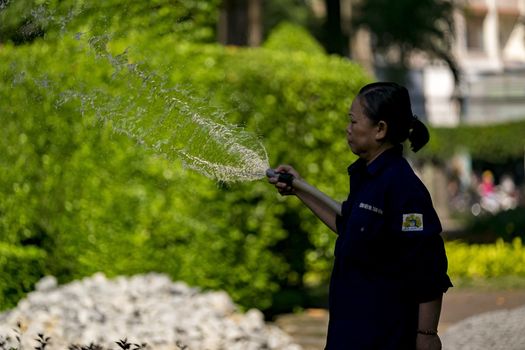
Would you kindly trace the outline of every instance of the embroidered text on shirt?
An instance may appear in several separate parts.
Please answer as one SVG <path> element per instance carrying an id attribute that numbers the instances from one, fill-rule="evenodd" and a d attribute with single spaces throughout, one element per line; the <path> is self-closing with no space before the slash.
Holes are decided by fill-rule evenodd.
<path id="1" fill-rule="evenodd" d="M 423 231 L 423 215 L 418 213 L 412 213 L 408 214 L 403 214 L 402 231 Z"/>
<path id="2" fill-rule="evenodd" d="M 359 205 L 359 209 L 360 208 L 372 211 L 379 214 L 383 214 L 383 210 L 373 206 L 372 205 L 361 202 Z"/>

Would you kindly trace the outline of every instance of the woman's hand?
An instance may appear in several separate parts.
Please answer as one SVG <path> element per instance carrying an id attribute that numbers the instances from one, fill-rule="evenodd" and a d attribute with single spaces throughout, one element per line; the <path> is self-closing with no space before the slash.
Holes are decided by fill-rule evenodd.
<path id="1" fill-rule="evenodd" d="M 438 335 L 436 334 L 431 335 L 423 334 L 419 334 L 417 335 L 416 344 L 416 350 L 441 350 L 442 348 L 442 344 L 440 339 Z"/>
<path id="2" fill-rule="evenodd" d="M 274 184 L 278 191 L 282 195 L 295 195 L 295 190 L 292 186 L 287 184 L 283 182 L 279 182 L 278 176 L 273 176 L 275 177 L 270 177 L 268 181 L 273 184 Z M 300 175 L 292 166 L 288 165 L 280 165 L 273 170 L 278 173 L 288 173 L 294 176 L 294 178 L 300 179 Z"/>

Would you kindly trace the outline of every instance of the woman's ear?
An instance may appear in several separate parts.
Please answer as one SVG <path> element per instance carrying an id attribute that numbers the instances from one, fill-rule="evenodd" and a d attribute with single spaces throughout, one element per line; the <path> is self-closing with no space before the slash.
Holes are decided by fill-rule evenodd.
<path id="1" fill-rule="evenodd" d="M 386 138 L 387 134 L 388 126 L 386 122 L 382 120 L 381 120 L 377 123 L 376 127 L 377 129 L 375 139 L 376 137 L 376 141 L 384 141 Z"/>

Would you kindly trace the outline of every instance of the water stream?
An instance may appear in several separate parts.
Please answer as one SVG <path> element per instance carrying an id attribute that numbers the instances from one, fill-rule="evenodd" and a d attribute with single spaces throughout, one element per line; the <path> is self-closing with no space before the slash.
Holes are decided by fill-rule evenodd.
<path id="1" fill-rule="evenodd" d="M 194 98 L 188 91 L 172 84 L 168 79 L 140 64 L 131 62 L 128 56 L 128 49 L 116 55 L 109 52 L 108 47 L 112 40 L 111 33 L 90 30 L 73 34 L 67 30 L 67 24 L 82 11 L 77 8 L 66 16 L 58 16 L 43 5 L 31 11 L 31 21 L 44 28 L 51 24 L 59 27 L 61 36 L 73 36 L 87 55 L 93 55 L 98 59 L 110 64 L 113 70 L 110 82 L 87 91 L 80 87 L 88 84 L 78 81 L 79 88 L 61 90 L 58 84 L 54 84 L 54 89 L 58 90 L 55 107 L 60 108 L 63 104 L 73 101 L 78 101 L 79 118 L 86 113 L 94 113 L 99 121 L 111 126 L 114 131 L 132 138 L 139 145 L 159 155 L 174 161 L 179 160 L 187 167 L 217 181 L 228 182 L 262 179 L 269 166 L 266 150 L 258 136 L 228 122 L 225 113 L 219 109 L 211 106 L 205 101 Z M 48 90 L 52 84 L 43 72 L 41 79 L 33 79 L 43 88 Z M 118 91 L 121 86 L 126 86 L 126 94 L 116 95 L 112 90 Z M 23 72 L 14 76 L 24 76 Z M 4 8 L 10 5 L 7 1 Z"/>

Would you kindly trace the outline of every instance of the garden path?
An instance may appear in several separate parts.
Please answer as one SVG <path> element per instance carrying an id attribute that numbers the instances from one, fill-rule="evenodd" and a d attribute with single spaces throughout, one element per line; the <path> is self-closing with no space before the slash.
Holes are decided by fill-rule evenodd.
<path id="1" fill-rule="evenodd" d="M 490 311 L 505 309 L 512 309 L 520 306 L 525 305 L 525 290 L 482 291 L 473 289 L 452 289 L 445 294 L 439 328 L 440 333 L 445 332 L 447 328 L 454 324 L 471 316 Z M 276 324 L 293 337 L 296 342 L 303 347 L 303 350 L 322 350 L 325 344 L 326 328 L 328 320 L 328 315 L 326 309 L 308 309 L 301 313 L 280 315 L 276 319 Z"/>

